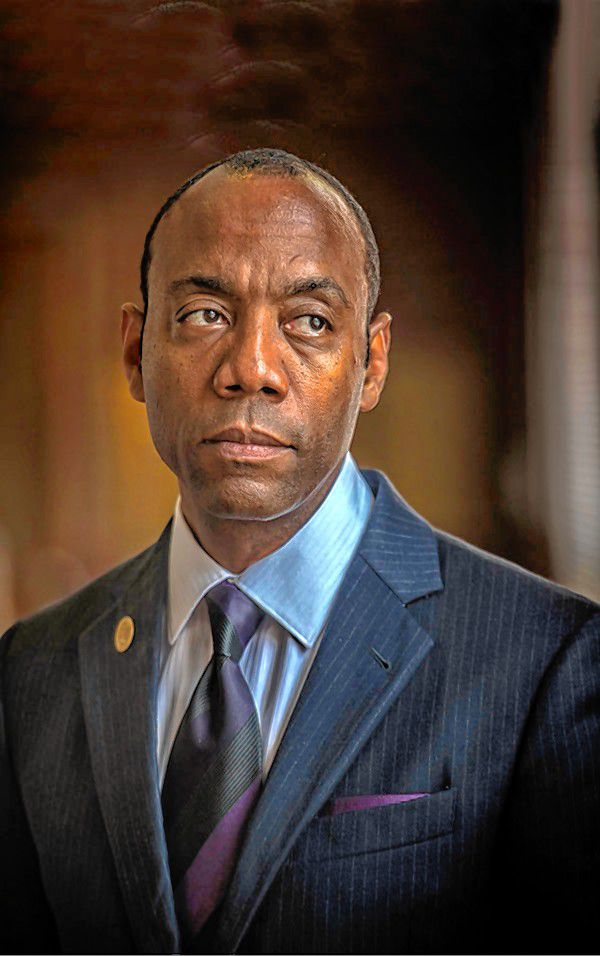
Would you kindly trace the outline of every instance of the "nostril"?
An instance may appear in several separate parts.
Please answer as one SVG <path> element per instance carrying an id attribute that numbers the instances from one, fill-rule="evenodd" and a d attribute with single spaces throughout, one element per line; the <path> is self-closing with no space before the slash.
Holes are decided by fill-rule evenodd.
<path id="1" fill-rule="evenodd" d="M 226 390 L 228 391 L 237 392 L 241 390 L 241 386 L 238 384 L 234 384 L 226 386 Z"/>
<path id="2" fill-rule="evenodd" d="M 276 389 L 269 386 L 263 386 L 261 390 L 265 393 L 268 394 L 277 394 L 277 390 Z"/>

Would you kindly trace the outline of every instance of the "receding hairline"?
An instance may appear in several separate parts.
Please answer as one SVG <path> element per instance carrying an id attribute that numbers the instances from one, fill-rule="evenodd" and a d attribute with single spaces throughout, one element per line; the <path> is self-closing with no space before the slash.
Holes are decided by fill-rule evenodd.
<path id="1" fill-rule="evenodd" d="M 208 181 L 208 185 L 213 174 L 221 173 L 228 179 L 243 181 L 271 178 L 283 181 L 288 180 L 293 181 L 300 180 L 322 203 L 334 208 L 336 213 L 341 215 L 345 221 L 351 225 L 353 231 L 361 243 L 361 253 L 366 261 L 367 253 L 367 246 L 365 237 L 354 211 L 336 189 L 321 176 L 309 168 L 299 168 L 294 176 L 277 167 L 258 167 L 251 169 L 237 168 L 224 162 L 213 167 L 203 176 L 187 188 L 165 212 L 153 231 L 149 248 L 148 277 L 153 259 L 153 245 L 162 223 L 167 221 L 175 208 L 193 200 L 193 194 Z"/>
<path id="2" fill-rule="evenodd" d="M 162 220 L 185 193 L 216 169 L 224 167 L 226 171 L 243 179 L 255 173 L 265 176 L 275 176 L 282 179 L 303 176 L 309 185 L 322 194 L 326 191 L 327 199 L 342 207 L 343 219 L 350 213 L 350 219 L 354 221 L 363 240 L 364 272 L 367 284 L 367 323 L 373 315 L 380 289 L 380 265 L 378 245 L 368 216 L 351 192 L 330 172 L 314 163 L 281 149 L 263 147 L 242 151 L 229 155 L 199 170 L 167 198 L 155 216 L 145 238 L 143 254 L 140 265 L 140 288 L 142 293 L 144 308 L 143 318 L 145 323 L 148 308 L 149 292 L 149 272 L 152 260 L 152 244 L 154 236 Z"/>

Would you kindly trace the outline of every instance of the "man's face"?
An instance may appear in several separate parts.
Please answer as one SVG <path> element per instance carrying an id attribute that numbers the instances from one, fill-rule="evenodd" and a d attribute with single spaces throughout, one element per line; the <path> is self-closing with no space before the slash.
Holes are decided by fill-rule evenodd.
<path id="1" fill-rule="evenodd" d="M 151 435 L 161 457 L 178 478 L 184 503 L 189 500 L 208 515 L 220 518 L 269 519 L 291 512 L 331 482 L 351 441 L 359 409 L 375 405 L 385 377 L 365 370 L 367 287 L 364 268 L 364 244 L 356 223 L 329 189 L 302 178 L 255 174 L 240 176 L 219 168 L 186 192 L 162 221 L 153 240 L 148 311 L 143 338 L 143 369 L 140 377 L 135 360 L 135 327 L 140 315 L 124 317 L 125 354 L 133 395 L 146 402 Z"/>

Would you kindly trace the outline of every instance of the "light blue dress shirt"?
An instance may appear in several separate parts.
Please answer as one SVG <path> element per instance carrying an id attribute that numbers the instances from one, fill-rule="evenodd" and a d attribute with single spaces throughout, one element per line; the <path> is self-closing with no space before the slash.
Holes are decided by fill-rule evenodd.
<path id="1" fill-rule="evenodd" d="M 254 697 L 260 719 L 264 757 L 264 776 L 268 772 L 318 648 L 334 599 L 368 521 L 373 499 L 371 490 L 348 453 L 332 488 L 315 513 L 284 546 L 236 575 L 216 563 L 197 542 L 182 513 L 179 500 L 176 506 L 169 553 L 169 591 L 166 635 L 163 649 L 158 696 L 158 759 L 161 787 L 175 736 L 198 681 L 212 655 L 212 636 L 204 596 L 219 582 L 228 578 L 267 613 L 245 649 L 240 665 Z"/>

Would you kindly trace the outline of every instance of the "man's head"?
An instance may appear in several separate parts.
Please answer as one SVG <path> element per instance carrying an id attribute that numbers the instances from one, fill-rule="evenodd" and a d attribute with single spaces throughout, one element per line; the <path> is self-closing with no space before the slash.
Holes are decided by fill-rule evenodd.
<path id="1" fill-rule="evenodd" d="M 379 288 L 378 252 L 367 217 L 345 189 L 323 170 L 278 150 L 256 150 L 231 157 L 194 176 L 165 203 L 148 232 L 142 263 L 143 310 L 129 303 L 123 309 L 124 357 L 132 396 L 146 402 L 151 433 L 159 454 L 179 479 L 182 497 L 215 518 L 269 519 L 290 513 L 331 484 L 351 440 L 359 411 L 375 407 L 386 378 L 390 315 L 372 315 Z"/>

